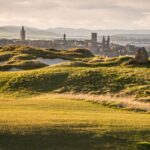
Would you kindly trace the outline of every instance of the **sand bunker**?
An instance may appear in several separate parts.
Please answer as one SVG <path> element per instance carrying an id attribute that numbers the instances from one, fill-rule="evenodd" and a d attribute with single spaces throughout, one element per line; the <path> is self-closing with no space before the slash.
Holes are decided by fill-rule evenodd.
<path id="1" fill-rule="evenodd" d="M 9 70 L 9 72 L 14 71 L 23 71 L 23 69 L 15 68 L 13 68 Z"/>
<path id="2" fill-rule="evenodd" d="M 1 61 L 0 64 L 1 65 L 6 63 L 8 61 Z"/>
<path id="3" fill-rule="evenodd" d="M 70 62 L 68 60 L 60 59 L 59 58 L 53 59 L 48 59 L 40 58 L 35 59 L 37 60 L 44 63 L 48 65 L 54 65 L 66 62 Z"/>

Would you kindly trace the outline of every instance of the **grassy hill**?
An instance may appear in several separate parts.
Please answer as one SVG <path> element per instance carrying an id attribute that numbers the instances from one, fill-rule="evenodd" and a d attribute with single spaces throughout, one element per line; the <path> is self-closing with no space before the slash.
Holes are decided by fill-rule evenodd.
<path id="1" fill-rule="evenodd" d="M 60 50 L 62 51 L 47 49 L 38 49 L 29 47 L 17 46 L 9 46 L 0 48 L 0 61 L 6 61 L 5 64 L 0 64 L 0 70 L 8 70 L 14 67 L 19 68 L 31 71 L 7 72 L 0 72 L 0 93 L 4 93 L 9 94 L 18 92 L 24 94 L 28 93 L 33 94 L 37 94 L 49 92 L 57 92 L 61 93 L 66 92 L 78 93 L 99 94 L 107 94 L 121 96 L 135 96 L 136 100 L 150 102 L 150 73 L 149 66 L 150 68 L 150 63 L 143 65 L 134 65 L 132 57 L 128 57 L 106 58 L 98 56 L 94 56 L 87 50 L 82 49 Z M 40 57 L 51 59 L 59 58 L 71 61 L 53 66 L 49 66 L 35 59 Z M 32 70 L 37 68 L 41 68 L 42 69 Z"/>
<path id="2" fill-rule="evenodd" d="M 59 50 L 45 49 L 41 49 L 23 46 L 8 46 L 0 48 L 0 123 L 0 150 L 49 150 L 95 150 L 99 149 L 106 150 L 149 150 L 150 146 L 150 121 L 149 117 L 150 109 L 150 63 L 142 65 L 136 65 L 133 58 L 129 56 L 112 58 L 106 58 L 98 56 L 93 56 L 88 50 L 82 49 Z M 57 59 L 68 60 L 66 62 L 50 66 L 42 62 L 37 58 L 52 60 Z M 9 71 L 14 68 L 23 69 L 22 71 Z"/>
<path id="3" fill-rule="evenodd" d="M 10 46 L 0 47 L 0 69 L 1 71 L 5 71 L 9 70 L 13 68 L 16 68 L 25 70 L 29 70 L 33 69 L 42 68 L 48 66 L 48 65 L 38 60 L 38 58 L 51 59 L 55 59 L 57 58 L 65 60 L 69 60 L 74 61 L 79 58 L 84 58 L 93 57 L 92 52 L 91 54 L 88 50 L 82 49 L 76 49 L 64 50 L 46 49 L 35 48 L 31 47 L 23 46 L 17 46 L 14 45 Z"/>

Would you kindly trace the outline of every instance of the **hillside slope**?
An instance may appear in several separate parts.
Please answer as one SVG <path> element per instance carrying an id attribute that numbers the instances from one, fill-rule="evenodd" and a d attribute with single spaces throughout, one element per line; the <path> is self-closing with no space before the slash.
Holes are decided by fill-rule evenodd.
<path id="1" fill-rule="evenodd" d="M 47 66 L 61 62 L 74 61 L 79 59 L 93 57 L 93 54 L 89 51 L 85 49 L 77 49 L 63 50 L 47 49 L 43 49 L 31 47 L 23 46 L 17 46 L 14 45 L 10 46 L 0 47 L 0 71 L 10 71 L 17 68 L 17 70 L 28 70 L 46 67 Z"/>
<path id="2" fill-rule="evenodd" d="M 0 72 L 0 92 L 8 94 L 13 93 L 29 93 L 33 94 L 49 92 L 68 92 L 77 93 L 100 94 L 107 94 L 121 96 L 135 96 L 139 100 L 149 102 L 150 100 L 150 63 L 142 65 L 138 65 L 134 64 L 133 58 L 128 56 L 122 57 L 110 58 L 106 58 L 98 56 L 94 56 L 90 51 L 83 49 L 79 49 L 61 50 L 61 51 L 49 49 L 38 49 L 30 47 L 14 46 L 0 48 L 0 62 L 4 62 L 4 64 L 0 64 L 0 71 L 6 70 L 6 72 Z M 61 61 L 66 63 L 61 63 L 53 66 L 49 66 L 46 62 L 42 62 L 44 59 Z M 7 72 L 11 69 L 16 69 L 14 68 L 26 70 L 30 70 L 31 71 Z M 42 69 L 32 70 L 37 68 L 41 68 Z"/>
<path id="3" fill-rule="evenodd" d="M 149 101 L 150 93 L 150 70 L 146 68 L 131 68 L 123 67 L 125 68 L 119 67 L 66 67 L 62 67 L 56 66 L 58 67 L 53 67 L 42 69 L 31 71 L 14 72 L 10 73 L 6 73 L 0 72 L 0 92 L 9 94 L 15 92 L 20 94 L 20 92 L 25 93 L 30 93 L 34 94 L 46 92 L 68 92 L 79 93 L 102 94 L 112 94 L 126 96 L 135 96 L 143 101 Z"/>

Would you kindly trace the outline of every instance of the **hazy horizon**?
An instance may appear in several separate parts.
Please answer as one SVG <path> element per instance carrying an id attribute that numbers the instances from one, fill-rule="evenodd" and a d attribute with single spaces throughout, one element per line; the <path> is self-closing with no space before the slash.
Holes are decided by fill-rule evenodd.
<path id="1" fill-rule="evenodd" d="M 52 29 L 55 28 L 59 28 L 74 29 L 79 29 L 94 30 L 150 30 L 150 28 L 144 29 L 130 29 L 116 28 L 112 29 L 114 28 L 110 29 L 112 28 L 108 29 L 103 29 L 97 28 L 93 29 L 91 28 L 77 27 L 66 27 L 60 26 L 50 27 L 42 28 L 35 26 L 28 26 L 27 24 L 27 26 L 23 24 L 21 25 L 19 25 L 15 24 L 17 25 L 13 24 L 7 24 L 0 26 L 1 27 L 17 27 L 21 28 L 23 26 L 26 28 L 35 28 L 43 30 L 46 30 L 52 28 Z"/>
<path id="2" fill-rule="evenodd" d="M 77 27 L 65 27 L 61 26 L 51 27 L 44 28 L 33 26 L 28 26 L 27 24 L 27 26 L 23 24 L 21 25 L 19 25 L 15 24 L 17 25 L 13 24 L 15 25 L 11 24 L 7 24 L 5 25 L 1 25 L 0 27 L 16 27 L 21 28 L 23 26 L 26 28 L 33 28 L 41 30 L 55 29 L 59 28 L 62 29 L 60 28 L 64 29 L 62 28 L 67 29 L 76 29 L 74 30 L 78 29 L 81 30 L 79 29 L 87 30 L 91 30 L 95 31 L 100 30 L 109 30 L 107 31 L 112 30 L 123 30 L 127 31 L 125 30 L 129 31 L 132 30 L 130 31 L 135 30 L 150 30 L 150 28 L 143 29 L 145 28 L 141 29 L 143 28 L 139 29 L 132 29 L 118 28 L 112 28 L 108 29 L 94 28 L 96 29 L 91 28 Z"/>
<path id="3" fill-rule="evenodd" d="M 59 27 L 70 28 L 81 28 L 97 30 L 98 29 L 103 29 L 107 30 L 112 29 L 138 30 L 143 30 L 150 29 L 150 0 L 144 0 L 143 1 L 137 0 L 107 0 L 103 1 L 95 0 L 81 0 L 83 1 L 77 0 L 76 1 L 70 0 L 23 0 L 0 0 L 0 26 L 10 25 L 21 26 L 21 25 L 43 29 Z"/>

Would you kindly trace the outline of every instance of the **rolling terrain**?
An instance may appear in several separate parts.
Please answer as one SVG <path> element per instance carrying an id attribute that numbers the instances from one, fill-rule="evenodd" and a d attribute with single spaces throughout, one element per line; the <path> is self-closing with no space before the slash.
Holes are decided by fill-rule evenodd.
<path id="1" fill-rule="evenodd" d="M 127 56 L 112 58 L 107 58 L 98 56 L 94 56 L 92 53 L 87 50 L 83 49 L 58 50 L 46 49 L 39 49 L 30 47 L 18 46 L 9 46 L 7 47 L 2 47 L 0 50 L 0 71 L 1 69 L 0 76 L 0 93 L 5 93 L 7 94 L 20 92 L 18 93 L 22 94 L 27 93 L 34 94 L 50 92 L 66 93 L 67 92 L 75 93 L 96 94 L 101 94 L 105 95 L 107 94 L 121 96 L 134 96 L 136 100 L 142 101 L 149 102 L 150 94 L 150 75 L 149 77 L 150 72 L 149 67 L 150 67 L 150 63 L 142 65 L 138 65 L 134 63 L 134 58 Z M 52 62 L 55 60 L 59 61 L 51 65 L 47 64 L 48 61 Z M 14 68 L 23 70 L 21 71 L 13 70 Z M 45 60 L 45 62 L 42 61 Z"/>
<path id="2" fill-rule="evenodd" d="M 0 50 L 0 70 L 3 71 L 10 71 L 14 69 L 14 68 L 19 70 L 29 70 L 41 68 L 48 66 L 54 63 L 55 65 L 55 59 L 57 62 L 57 58 L 58 59 L 63 62 L 64 61 L 73 61 L 84 58 L 93 57 L 93 54 L 87 50 L 85 49 L 76 49 L 64 50 L 46 49 L 42 49 L 24 46 L 17 46 L 11 45 L 13 46 L 9 46 L 1 47 Z"/>
<path id="3" fill-rule="evenodd" d="M 134 64 L 134 58 L 128 56 L 112 58 L 106 58 L 99 56 L 95 56 L 87 50 L 83 49 L 74 49 L 61 51 L 49 49 L 42 49 L 20 46 L 9 46 L 0 48 L 0 123 L 0 150 L 50 150 L 98 150 L 149 150 L 150 146 L 150 69 L 150 63 L 140 65 Z M 61 63 L 50 65 L 45 63 L 53 60 L 60 59 L 66 61 Z M 12 70 L 13 68 L 21 69 L 23 70 Z"/>

